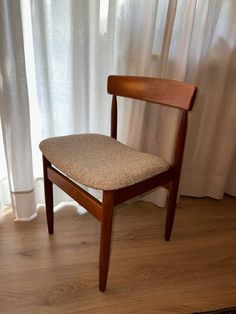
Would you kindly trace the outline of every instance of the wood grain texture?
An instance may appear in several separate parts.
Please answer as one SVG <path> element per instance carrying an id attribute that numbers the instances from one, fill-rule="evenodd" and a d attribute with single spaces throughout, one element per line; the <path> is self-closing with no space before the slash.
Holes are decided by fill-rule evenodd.
<path id="1" fill-rule="evenodd" d="M 54 235 L 48 236 L 44 209 L 40 208 L 36 219 L 27 223 L 13 221 L 11 212 L 0 219 L 0 313 L 7 314 L 38 314 L 45 313 L 66 314 L 127 313 L 154 314 L 177 313 L 181 314 L 232 306 L 236 305 L 236 198 L 226 197 L 221 201 L 209 199 L 182 198 L 177 208 L 174 230 L 171 243 L 163 240 L 165 210 L 157 207 L 150 203 L 137 202 L 131 206 L 126 205 L 115 209 L 111 258 L 110 265 L 109 284 L 105 293 L 97 291 L 98 259 L 100 223 L 89 214 L 78 215 L 73 207 L 66 207 L 55 213 L 56 231 Z"/>
<path id="2" fill-rule="evenodd" d="M 47 174 L 49 179 L 75 200 L 84 207 L 95 217 L 100 221 L 101 220 L 102 212 L 102 205 L 100 201 L 99 201 L 82 188 L 60 172 L 56 170 L 56 169 L 52 167 L 48 167 L 47 170 Z M 48 195 L 45 190 L 45 195 L 48 196 Z M 44 159 L 46 159 L 45 156 Z M 46 199 L 47 201 L 47 196 Z"/>
<path id="3" fill-rule="evenodd" d="M 112 98 L 111 113 L 111 136 L 112 138 L 117 139 L 117 99 L 115 95 L 114 94 Z"/>
<path id="4" fill-rule="evenodd" d="M 188 116 L 187 111 L 182 111 L 181 113 L 178 131 L 176 137 L 176 143 L 174 155 L 175 176 L 174 178 L 170 183 L 168 202 L 167 209 L 166 221 L 165 234 L 165 240 L 169 241 L 171 236 L 174 220 L 176 207 L 176 203 L 180 176 L 182 164 L 183 155 L 184 151 L 185 141 L 187 129 Z"/>
<path id="5" fill-rule="evenodd" d="M 101 225 L 100 242 L 99 265 L 99 291 L 104 292 L 106 288 L 108 274 L 110 255 L 111 242 L 112 228 L 113 217 L 114 197 L 112 191 L 104 191 L 103 196 L 103 203 L 102 201 L 103 207 Z"/>
<path id="6" fill-rule="evenodd" d="M 165 79 L 161 79 L 152 77 L 121 76 L 112 75 L 108 77 L 108 82 L 107 89 L 108 93 L 115 95 L 157 103 L 186 110 L 191 110 L 193 106 L 195 98 L 196 98 L 197 90 L 196 86 L 186 83 L 178 81 Z"/>
<path id="7" fill-rule="evenodd" d="M 48 196 L 45 198 L 46 210 L 47 219 L 48 231 L 49 234 L 53 234 L 54 230 L 54 218 L 53 199 L 53 186 L 52 182 L 48 179 L 47 172 L 49 167 L 51 167 L 51 163 L 44 157 L 46 156 L 42 156 L 43 158 L 43 163 L 44 183 L 44 194 Z"/>

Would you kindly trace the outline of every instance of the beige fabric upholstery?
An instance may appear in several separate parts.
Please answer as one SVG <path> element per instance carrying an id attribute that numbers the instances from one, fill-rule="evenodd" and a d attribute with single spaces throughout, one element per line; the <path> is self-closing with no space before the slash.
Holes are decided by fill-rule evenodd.
<path id="1" fill-rule="evenodd" d="M 160 173 L 168 169 L 170 165 L 164 160 L 155 156 L 137 151 L 129 147 L 110 137 L 97 134 L 81 134 L 79 135 L 71 135 L 67 136 L 50 138 L 45 140 L 40 143 L 40 148 L 45 157 L 57 168 L 72 179 L 89 187 L 101 190 L 114 190 L 137 183 Z"/>

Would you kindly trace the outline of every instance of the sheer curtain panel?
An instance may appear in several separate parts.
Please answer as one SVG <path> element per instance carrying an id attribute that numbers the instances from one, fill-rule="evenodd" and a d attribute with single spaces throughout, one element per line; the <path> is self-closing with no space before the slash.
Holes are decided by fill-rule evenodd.
<path id="1" fill-rule="evenodd" d="M 23 43 L 22 23 L 20 1 L 12 1 L 2 0 L 0 3 L 0 39 L 1 43 L 0 47 L 1 83 L 1 110 L 0 108 L 2 133 L 6 164 L 1 166 L 7 168 L 7 176 L 9 184 L 9 189 L 12 207 L 16 218 L 24 220 L 33 218 L 36 212 L 36 208 L 34 194 L 34 183 L 32 163 L 31 142 L 30 117 L 28 93 L 25 66 L 25 59 Z M 2 206 L 7 201 L 5 197 L 5 192 L 2 192 L 1 199 Z M 4 191 L 4 176 L 1 181 L 1 191 Z M 4 158 L 1 162 L 3 164 Z"/>
<path id="2" fill-rule="evenodd" d="M 109 74 L 141 75 L 167 78 L 185 81 L 196 85 L 200 88 L 194 112 L 190 116 L 188 133 L 180 189 L 180 195 L 208 196 L 220 199 L 226 193 L 236 196 L 236 63 L 236 1 L 232 0 L 92 0 L 0 0 L 0 7 L 0 102 L 1 127 L 0 138 L 0 156 L 1 160 L 0 179 L 0 206 L 12 204 L 16 219 L 26 220 L 35 217 L 37 210 L 37 204 L 44 202 L 42 175 L 42 163 L 38 145 L 43 138 L 68 134 L 90 132 L 109 134 L 110 98 L 106 92 L 106 79 Z M 148 103 L 144 107 L 137 103 L 133 107 L 128 100 L 121 100 L 119 107 L 119 117 L 125 122 L 118 121 L 118 139 L 144 151 L 159 155 L 167 160 L 171 160 L 174 131 L 178 123 L 178 116 L 175 110 L 168 108 L 160 108 Z M 165 205 L 166 191 L 162 189 L 145 196 L 144 199 L 152 201 L 159 205 Z M 69 200 L 61 191 L 55 190 L 55 203 Z M 163 136 L 168 129 L 169 139 L 164 141 Z M 154 119 L 157 112 L 158 120 Z"/>

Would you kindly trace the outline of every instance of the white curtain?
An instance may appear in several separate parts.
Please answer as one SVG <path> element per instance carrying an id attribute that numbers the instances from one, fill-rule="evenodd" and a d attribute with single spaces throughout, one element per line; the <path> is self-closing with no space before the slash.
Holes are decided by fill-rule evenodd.
<path id="1" fill-rule="evenodd" d="M 1 163 L 0 176 L 0 205 L 12 204 L 16 219 L 30 219 L 36 215 L 36 204 L 43 202 L 42 164 L 38 146 L 41 139 L 50 136 L 87 132 L 109 133 L 110 97 L 106 93 L 106 78 L 110 73 L 163 77 L 186 81 L 195 84 L 199 87 L 198 99 L 193 112 L 191 113 L 182 174 L 180 191 L 181 195 L 208 196 L 221 199 L 226 192 L 236 196 L 236 73 L 235 69 L 236 27 L 236 2 L 232 0 L 158 0 L 55 0 L 0 0 L 0 55 L 0 101 L 1 127 L 0 140 L 2 144 L 0 150 Z M 138 103 L 133 106 L 126 100 L 121 100 L 119 108 L 119 139 L 135 147 L 171 160 L 175 128 L 178 121 L 177 112 L 173 109 Z M 144 198 L 163 205 L 165 200 L 165 191 L 151 193 Z M 66 196 L 56 191 L 56 203 L 67 200 Z"/>
<path id="2" fill-rule="evenodd" d="M 4 144 L 6 160 L 6 165 L 4 165 L 4 159 L 1 160 L 1 166 L 7 168 L 7 173 L 9 184 L 9 191 L 14 212 L 16 217 L 27 218 L 35 216 L 34 186 L 31 147 L 30 115 L 26 76 L 21 17 L 20 1 L 1 1 L 0 4 L 0 43 L 1 85 L 1 94 L 0 98 L 1 104 L 0 115 L 1 113 L 2 141 Z M 1 179 L 1 192 L 3 191 L 1 198 L 1 203 L 6 202 L 4 190 L 4 175 Z"/>

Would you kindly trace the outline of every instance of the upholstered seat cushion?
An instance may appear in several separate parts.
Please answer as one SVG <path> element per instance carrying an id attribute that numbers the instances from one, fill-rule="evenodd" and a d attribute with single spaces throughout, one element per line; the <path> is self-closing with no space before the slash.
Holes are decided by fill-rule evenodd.
<path id="1" fill-rule="evenodd" d="M 66 175 L 75 181 L 92 188 L 102 190 L 114 190 L 135 184 L 158 174 L 168 169 L 169 165 L 166 161 L 161 158 L 145 153 L 140 152 L 129 147 L 110 137 L 97 134 L 81 134 L 50 138 L 40 142 L 40 148 L 43 154 L 52 164 Z"/>

